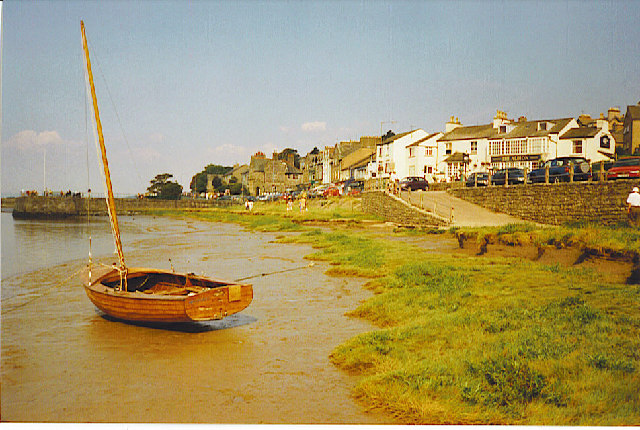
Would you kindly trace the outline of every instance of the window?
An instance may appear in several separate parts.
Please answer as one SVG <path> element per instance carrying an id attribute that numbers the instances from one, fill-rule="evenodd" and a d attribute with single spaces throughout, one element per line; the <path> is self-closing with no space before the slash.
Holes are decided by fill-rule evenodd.
<path id="1" fill-rule="evenodd" d="M 578 154 L 582 154 L 583 152 L 583 144 L 582 140 L 574 140 L 573 143 L 573 153 Z"/>
<path id="2" fill-rule="evenodd" d="M 473 154 L 477 154 L 477 141 L 472 141 L 471 144 L 470 153 Z"/>
<path id="3" fill-rule="evenodd" d="M 446 146 L 446 155 L 450 155 L 452 151 L 452 145 L 451 143 L 447 143 Z"/>
<path id="4" fill-rule="evenodd" d="M 379 149 L 379 157 L 382 157 L 382 146 L 380 146 Z"/>
<path id="5" fill-rule="evenodd" d="M 431 166 L 425 166 L 424 169 L 424 173 L 429 173 L 430 175 L 433 171 L 433 167 Z"/>
<path id="6" fill-rule="evenodd" d="M 415 157 L 415 147 L 409 147 L 409 157 Z"/>
<path id="7" fill-rule="evenodd" d="M 499 133 L 506 133 L 506 125 L 503 125 L 499 127 Z"/>
<path id="8" fill-rule="evenodd" d="M 433 149 L 432 147 L 429 147 L 425 148 L 425 156 L 430 157 L 434 156 L 433 155 Z"/>

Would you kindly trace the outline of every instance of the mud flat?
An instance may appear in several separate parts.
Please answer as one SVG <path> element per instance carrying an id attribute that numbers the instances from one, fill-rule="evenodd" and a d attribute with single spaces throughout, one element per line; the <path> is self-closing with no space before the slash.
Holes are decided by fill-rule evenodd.
<path id="1" fill-rule="evenodd" d="M 140 217 L 136 221 L 143 233 L 136 234 L 127 256 L 129 265 L 168 268 L 171 263 L 177 271 L 190 271 L 230 279 L 294 269 L 290 271 L 251 279 L 254 286 L 254 302 L 242 313 L 218 322 L 183 325 L 136 325 L 110 320 L 93 307 L 76 278 L 66 279 L 84 265 L 84 261 L 75 260 L 2 279 L 2 388 L 1 417 L 2 421 L 56 422 L 206 423 L 367 424 L 391 423 L 393 419 L 363 409 L 349 394 L 354 380 L 328 362 L 332 348 L 359 333 L 374 329 L 368 322 L 343 316 L 371 294 L 362 288 L 362 280 L 326 277 L 324 263 L 311 266 L 302 256 L 313 251 L 307 246 L 271 243 L 275 235 L 249 233 L 234 225 L 162 218 Z"/>
<path id="2" fill-rule="evenodd" d="M 537 262 L 541 264 L 569 266 L 586 268 L 590 268 L 607 275 L 609 280 L 617 283 L 640 284 L 640 255 L 634 251 L 619 251 L 604 249 L 597 249 L 586 246 L 563 246 L 559 243 L 554 245 L 516 244 L 491 235 L 487 236 L 480 240 L 473 234 L 467 234 L 463 232 L 455 235 L 459 246 L 457 251 L 468 255 L 481 256 L 495 256 L 521 258 Z"/>

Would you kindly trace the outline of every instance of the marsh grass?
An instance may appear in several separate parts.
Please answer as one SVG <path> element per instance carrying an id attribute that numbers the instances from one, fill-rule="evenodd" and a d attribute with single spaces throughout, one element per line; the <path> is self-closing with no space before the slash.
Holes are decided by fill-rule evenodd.
<path id="1" fill-rule="evenodd" d="M 349 314 L 374 321 L 381 329 L 355 337 L 334 350 L 330 358 L 337 366 L 361 376 L 355 394 L 368 404 L 384 408 L 405 422 L 438 424 L 451 423 L 554 424 L 562 425 L 589 424 L 640 424 L 639 391 L 640 317 L 632 310 L 640 307 L 639 288 L 610 284 L 597 273 L 557 265 L 545 266 L 523 260 L 498 258 L 484 259 L 427 253 L 415 248 L 404 249 L 403 255 L 411 255 L 410 261 L 394 258 L 392 249 L 384 245 L 385 259 L 377 277 L 367 284 L 376 294 Z M 329 248 L 324 248 L 324 258 L 331 260 Z M 584 287 L 576 294 L 575 286 Z"/>
<path id="2" fill-rule="evenodd" d="M 226 211 L 198 211 L 190 215 L 215 221 L 234 222 L 259 230 L 301 231 L 300 235 L 286 235 L 278 240 L 311 244 L 315 251 L 305 258 L 329 262 L 329 274 L 367 277 L 366 287 L 375 293 L 349 314 L 375 322 L 379 329 L 356 336 L 334 349 L 330 361 L 359 378 L 353 394 L 369 407 L 380 407 L 404 423 L 459 424 L 588 425 L 639 425 L 640 421 L 640 286 L 612 283 L 597 271 L 554 264 L 544 265 L 518 258 L 476 257 L 433 253 L 398 240 L 390 240 L 361 231 L 320 229 L 300 226 L 299 219 L 329 219 L 349 216 L 349 208 L 335 209 L 327 203 L 304 214 L 288 214 L 278 206 L 250 216 Z M 516 225 L 500 228 L 464 230 L 503 243 L 561 247 L 576 246 L 637 252 L 640 235 L 627 227 L 607 228 L 592 226 L 543 228 L 531 225 Z M 401 232 L 414 240 L 425 232 Z M 454 235 L 462 230 L 453 228 L 449 233 Z"/>
<path id="3" fill-rule="evenodd" d="M 501 243 L 509 245 L 520 245 L 551 246 L 558 248 L 576 247 L 593 249 L 603 252 L 611 251 L 618 252 L 640 252 L 640 231 L 636 228 L 623 223 L 615 226 L 604 226 L 587 223 L 559 226 L 539 226 L 532 224 L 524 223 L 520 224 L 511 224 L 499 227 L 465 228 L 458 228 L 449 230 L 454 234 L 464 233 L 475 237 L 478 243 L 488 240 L 492 243 Z"/>

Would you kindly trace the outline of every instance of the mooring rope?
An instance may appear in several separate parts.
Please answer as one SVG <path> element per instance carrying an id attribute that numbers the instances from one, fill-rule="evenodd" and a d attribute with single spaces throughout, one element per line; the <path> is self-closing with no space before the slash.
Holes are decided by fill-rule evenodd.
<path id="1" fill-rule="evenodd" d="M 9 309 L 2 309 L 2 315 L 6 314 L 15 310 L 23 307 L 47 295 L 55 289 L 60 287 L 72 278 L 75 277 L 85 269 L 84 267 L 77 271 L 66 278 L 60 282 L 50 287 L 40 294 L 21 304 L 15 306 Z"/>
<path id="2" fill-rule="evenodd" d="M 241 278 L 234 280 L 234 282 L 238 282 L 253 278 L 269 276 L 271 275 L 283 273 L 302 269 L 312 267 L 316 264 L 312 262 L 307 265 L 283 270 L 259 274 Z"/>

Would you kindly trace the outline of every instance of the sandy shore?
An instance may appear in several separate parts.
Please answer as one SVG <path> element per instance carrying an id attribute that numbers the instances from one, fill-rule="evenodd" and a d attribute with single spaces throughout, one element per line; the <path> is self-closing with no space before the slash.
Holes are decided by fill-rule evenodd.
<path id="1" fill-rule="evenodd" d="M 333 348 L 348 338 L 373 328 L 366 322 L 343 316 L 369 295 L 358 279 L 327 277 L 323 263 L 312 266 L 302 257 L 312 251 L 310 247 L 270 243 L 275 235 L 248 233 L 233 225 L 158 218 L 144 220 L 144 234 L 136 235 L 127 257 L 130 265 L 169 268 L 168 257 L 177 271 L 191 271 L 229 279 L 298 268 L 289 272 L 254 278 L 254 301 L 246 311 L 222 321 L 178 326 L 140 326 L 109 320 L 92 306 L 77 279 L 63 280 L 83 266 L 84 261 L 75 261 L 3 279 L 3 292 L 2 315 L 2 391 L 1 420 L 6 421 L 50 422 L 245 423 L 285 423 L 360 424 L 391 423 L 391 419 L 378 413 L 364 411 L 351 397 L 350 390 L 354 380 L 334 367 L 327 359 Z"/>

